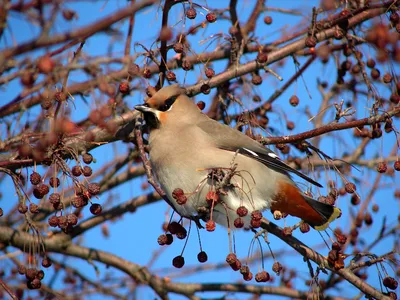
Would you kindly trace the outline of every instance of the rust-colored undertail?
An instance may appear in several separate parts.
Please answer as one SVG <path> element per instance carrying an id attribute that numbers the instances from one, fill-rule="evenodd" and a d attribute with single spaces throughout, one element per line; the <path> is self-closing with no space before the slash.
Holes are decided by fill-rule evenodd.
<path id="1" fill-rule="evenodd" d="M 273 198 L 273 202 L 270 209 L 273 211 L 277 210 L 300 218 L 318 231 L 326 229 L 330 223 L 340 216 L 341 212 L 338 208 L 315 200 L 301 193 L 296 186 L 285 182 L 278 183 L 278 189 L 279 193 Z"/>

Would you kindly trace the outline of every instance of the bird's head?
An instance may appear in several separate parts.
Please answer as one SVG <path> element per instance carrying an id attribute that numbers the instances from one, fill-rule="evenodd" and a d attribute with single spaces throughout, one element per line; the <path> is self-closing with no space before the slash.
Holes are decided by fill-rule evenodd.
<path id="1" fill-rule="evenodd" d="M 199 110 L 195 104 L 185 93 L 185 89 L 176 84 L 164 87 L 158 91 L 143 104 L 137 105 L 136 104 L 135 109 L 143 113 L 145 121 L 151 129 L 156 129 L 171 123 L 172 122 L 176 123 L 182 120 L 193 112 L 199 112 Z"/>

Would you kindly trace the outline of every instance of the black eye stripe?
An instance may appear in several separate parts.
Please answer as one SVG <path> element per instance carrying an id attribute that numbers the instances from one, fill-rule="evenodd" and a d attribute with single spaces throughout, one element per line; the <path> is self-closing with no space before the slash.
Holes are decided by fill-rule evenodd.
<path id="1" fill-rule="evenodd" d="M 172 105 L 175 101 L 177 97 L 175 96 L 176 97 L 172 97 L 166 100 L 163 105 L 159 107 L 159 110 L 164 112 L 168 110 Z"/>

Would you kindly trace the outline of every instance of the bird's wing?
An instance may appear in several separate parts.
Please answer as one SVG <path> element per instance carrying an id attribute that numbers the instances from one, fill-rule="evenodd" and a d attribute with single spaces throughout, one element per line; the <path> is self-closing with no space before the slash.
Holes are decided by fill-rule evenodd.
<path id="1" fill-rule="evenodd" d="M 234 129 L 211 119 L 198 122 L 197 126 L 207 134 L 218 148 L 234 152 L 239 151 L 237 152 L 243 155 L 252 158 L 262 163 L 268 167 L 278 172 L 288 175 L 288 173 L 292 173 L 317 186 L 322 188 L 322 185 L 300 172 L 294 169 L 282 161 L 274 152 L 255 141 L 249 137 Z"/>

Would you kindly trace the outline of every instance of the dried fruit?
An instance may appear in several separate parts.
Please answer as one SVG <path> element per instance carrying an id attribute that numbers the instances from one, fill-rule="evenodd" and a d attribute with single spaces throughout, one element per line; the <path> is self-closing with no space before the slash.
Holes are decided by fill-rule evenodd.
<path id="1" fill-rule="evenodd" d="M 263 18 L 265 24 L 268 25 L 272 24 L 273 20 L 271 16 L 265 16 L 264 19 Z"/>
<path id="2" fill-rule="evenodd" d="M 90 164 L 93 160 L 93 156 L 89 153 L 85 153 L 82 155 L 82 159 L 85 164 Z"/>
<path id="3" fill-rule="evenodd" d="M 174 72 L 170 71 L 169 70 L 166 74 L 166 79 L 169 81 L 176 81 L 176 76 Z"/>
<path id="4" fill-rule="evenodd" d="M 92 183 L 88 184 L 88 192 L 92 195 L 98 195 L 100 192 L 100 185 L 97 183 Z"/>
<path id="5" fill-rule="evenodd" d="M 283 268 L 283 266 L 278 262 L 274 262 L 273 266 L 272 267 L 272 271 L 276 273 L 278 275 L 279 275 Z"/>
<path id="6" fill-rule="evenodd" d="M 256 282 L 268 282 L 270 280 L 270 276 L 268 272 L 264 271 L 257 273 L 255 277 Z"/>
<path id="7" fill-rule="evenodd" d="M 244 224 L 244 223 L 243 219 L 239 217 L 240 218 L 236 218 L 234 221 L 234 227 L 237 228 L 243 228 Z"/>
<path id="8" fill-rule="evenodd" d="M 41 181 L 41 176 L 40 174 L 36 172 L 32 172 L 30 176 L 30 181 L 32 185 L 38 185 Z"/>
<path id="9" fill-rule="evenodd" d="M 206 77 L 210 79 L 211 78 L 215 75 L 215 71 L 211 68 L 207 68 L 205 71 L 205 73 Z"/>
<path id="10" fill-rule="evenodd" d="M 119 90 L 121 94 L 125 95 L 129 93 L 130 91 L 130 87 L 129 83 L 130 82 L 124 81 L 119 84 Z"/>

